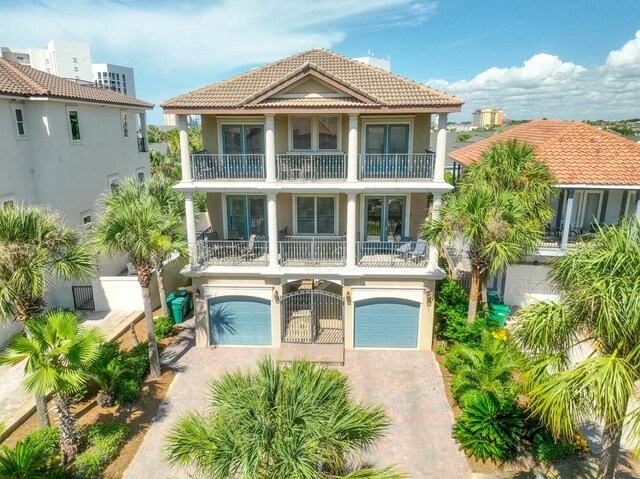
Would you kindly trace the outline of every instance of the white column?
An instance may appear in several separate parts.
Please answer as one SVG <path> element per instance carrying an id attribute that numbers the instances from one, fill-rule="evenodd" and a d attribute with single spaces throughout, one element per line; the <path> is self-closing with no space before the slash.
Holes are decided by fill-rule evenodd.
<path id="1" fill-rule="evenodd" d="M 444 182 L 444 173 L 446 153 L 446 137 L 447 117 L 447 113 L 439 113 L 438 118 L 436 149 L 434 171 L 434 181 L 439 182 Z"/>
<path id="2" fill-rule="evenodd" d="M 347 165 L 348 165 L 347 174 L 347 182 L 358 182 L 358 114 L 349 114 L 348 152 Z"/>
<path id="3" fill-rule="evenodd" d="M 562 250 L 566 250 L 568 246 L 568 242 L 569 238 L 571 221 L 572 217 L 574 196 L 574 190 L 567 190 L 567 197 L 565 209 L 564 219 L 564 223 L 561 242 L 560 246 Z"/>
<path id="4" fill-rule="evenodd" d="M 438 266 L 439 255 L 439 251 L 437 245 L 431 244 L 429 248 L 429 258 L 428 269 L 436 269 Z M 432 214 L 432 219 L 434 220 L 438 219 L 440 215 L 439 211 L 441 203 L 441 193 L 433 193 Z"/>
<path id="5" fill-rule="evenodd" d="M 346 221 L 347 221 L 346 244 L 347 248 L 346 253 L 346 266 L 352 268 L 356 266 L 356 193 L 348 193 L 347 212 L 347 216 Z"/>
<path id="6" fill-rule="evenodd" d="M 267 196 L 267 207 L 268 237 L 269 259 L 269 266 L 273 268 L 278 267 L 278 239 L 277 214 L 276 193 L 269 193 Z"/>
<path id="7" fill-rule="evenodd" d="M 180 140 L 180 151 L 182 175 L 182 181 L 192 181 L 193 178 L 191 169 L 190 154 L 188 131 L 187 115 L 177 115 Z"/>
<path id="8" fill-rule="evenodd" d="M 266 167 L 266 181 L 271 182 L 276 182 L 276 171 L 275 148 L 274 115 L 265 115 L 265 145 Z"/>
<path id="9" fill-rule="evenodd" d="M 144 151 L 149 151 L 148 148 L 148 130 L 147 125 L 146 112 L 143 111 L 143 112 L 139 114 L 140 124 L 140 131 L 141 137 L 143 140 Z"/>
<path id="10" fill-rule="evenodd" d="M 187 232 L 188 248 L 190 259 L 190 264 L 193 266 L 197 265 L 197 251 L 196 238 L 195 215 L 193 197 L 193 193 L 184 193 L 185 201 L 185 211 Z"/>

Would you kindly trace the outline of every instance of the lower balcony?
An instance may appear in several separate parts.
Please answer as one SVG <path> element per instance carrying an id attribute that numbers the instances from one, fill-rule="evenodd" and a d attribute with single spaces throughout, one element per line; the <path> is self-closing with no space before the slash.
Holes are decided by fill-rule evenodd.
<path id="1" fill-rule="evenodd" d="M 428 245 L 425 240 L 419 239 L 414 242 L 409 238 L 398 241 L 388 242 L 372 242 L 362 241 L 356 243 L 356 259 L 358 266 L 365 267 L 380 267 L 387 268 L 391 267 L 404 268 L 427 267 L 428 259 Z"/>
<path id="2" fill-rule="evenodd" d="M 245 240 L 228 240 L 206 239 L 206 232 L 204 238 L 198 240 L 197 247 L 198 264 L 203 265 L 234 266 L 267 266 L 269 261 L 267 241 L 253 239 Z"/>

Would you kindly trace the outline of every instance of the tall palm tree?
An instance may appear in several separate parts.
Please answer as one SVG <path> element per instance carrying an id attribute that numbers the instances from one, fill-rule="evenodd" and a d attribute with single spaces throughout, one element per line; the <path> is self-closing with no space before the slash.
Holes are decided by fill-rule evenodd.
<path id="1" fill-rule="evenodd" d="M 98 248 L 107 253 L 117 255 L 126 254 L 129 260 L 135 267 L 142 294 L 147 332 L 151 377 L 156 378 L 161 374 L 157 344 L 154 328 L 153 315 L 149 288 L 154 271 L 154 257 L 158 252 L 158 242 L 160 237 L 182 230 L 182 219 L 167 212 L 146 189 L 144 185 L 140 185 L 134 177 L 126 180 L 115 190 L 102 197 L 100 201 L 98 223 L 93 229 L 94 240 Z"/>
<path id="2" fill-rule="evenodd" d="M 181 418 L 168 437 L 165 453 L 168 460 L 173 465 L 192 468 L 198 473 L 211 478 L 263 479 L 294 478 L 308 479 L 349 478 L 393 479 L 405 476 L 391 468 L 379 470 L 367 469 L 349 473 L 346 465 L 349 457 L 360 451 L 369 449 L 383 434 L 389 425 L 389 419 L 382 407 L 362 405 L 351 399 L 346 376 L 336 370 L 298 360 L 282 368 L 270 358 L 259 361 L 257 372 L 230 372 L 211 383 L 210 410 L 207 414 L 193 412 Z"/>
<path id="3" fill-rule="evenodd" d="M 634 383 L 640 379 L 640 241 L 637 235 L 638 222 L 624 220 L 621 225 L 597 230 L 588 241 L 551 264 L 550 276 L 560 295 L 559 302 L 536 302 L 520 310 L 514 328 L 514 336 L 528 358 L 528 364 L 523 373 L 523 384 L 530 401 L 530 409 L 558 436 L 569 436 L 582 423 L 591 419 L 601 420 L 604 425 L 600 463 L 597 478 L 602 479 L 613 478 L 619 454 L 624 421 L 630 421 L 630 436 L 640 441 L 640 408 L 628 410 L 629 401 L 639 397 Z M 579 360 L 573 352 L 578 345 L 592 351 L 586 358 Z"/>
<path id="4" fill-rule="evenodd" d="M 552 219 L 553 211 L 548 203 L 554 194 L 554 179 L 547 165 L 536 159 L 534 146 L 512 140 L 505 142 L 494 142 L 480 159 L 467 167 L 453 192 L 443 195 L 439 218 L 425 221 L 421 236 L 437 245 L 440 251 L 445 251 L 447 245 L 461 239 L 465 245 L 471 268 L 471 286 L 467 321 L 472 322 L 475 318 L 480 297 L 490 275 L 501 271 L 534 251 L 547 223 Z"/>
<path id="5" fill-rule="evenodd" d="M 12 208 L 0 209 L 0 318 L 7 320 L 13 317 L 25 323 L 44 312 L 46 295 L 55 280 L 72 280 L 89 278 L 95 271 L 97 264 L 95 252 L 84 239 L 79 231 L 65 225 L 58 214 L 48 211 L 42 207 L 18 205 Z M 40 427 L 50 426 L 47 410 L 46 397 L 36 395 L 36 403 Z"/>
<path id="6" fill-rule="evenodd" d="M 169 315 L 166 299 L 166 294 L 163 274 L 166 263 L 173 259 L 188 257 L 188 246 L 184 234 L 184 227 L 181 220 L 185 214 L 184 197 L 174 190 L 169 180 L 161 175 L 157 175 L 145 184 L 143 193 L 148 195 L 155 200 L 157 204 L 171 221 L 165 221 L 165 230 L 155 233 L 151 239 L 153 244 L 151 261 L 157 280 L 163 317 Z"/>
<path id="7" fill-rule="evenodd" d="M 80 390 L 86 383 L 88 370 L 99 355 L 104 338 L 102 331 L 98 327 L 81 328 L 78 314 L 67 310 L 52 310 L 44 315 L 32 319 L 25 324 L 28 336 L 16 335 L 0 357 L 0 364 L 16 364 L 26 359 L 24 386 L 27 391 L 42 396 L 53 392 L 54 406 L 60 431 L 60 442 L 63 464 L 67 464 L 77 453 L 80 439 L 76 426 L 76 417 L 72 411 L 73 399 L 71 395 Z"/>

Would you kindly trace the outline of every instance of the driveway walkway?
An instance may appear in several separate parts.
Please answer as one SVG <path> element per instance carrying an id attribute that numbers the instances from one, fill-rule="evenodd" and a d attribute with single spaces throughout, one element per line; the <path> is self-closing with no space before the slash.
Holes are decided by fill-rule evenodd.
<path id="1" fill-rule="evenodd" d="M 452 413 L 448 405 L 435 359 L 431 353 L 388 351 L 347 351 L 344 365 L 341 369 L 350 376 L 354 394 L 368 402 L 384 404 L 394 423 L 386 437 L 366 460 L 377 465 L 399 464 L 415 478 L 468 478 L 470 474 L 464 455 L 458 451 L 451 436 Z M 178 340 L 172 344 L 163 357 L 164 361 L 174 368 L 179 370 L 155 419 L 131 464 L 123 475 L 124 479 L 166 478 L 170 477 L 187 478 L 185 471 L 172 470 L 163 462 L 161 451 L 166 436 L 172 425 L 180 415 L 189 410 L 203 410 L 206 406 L 207 385 L 210 379 L 228 370 L 252 368 L 260 356 L 276 353 L 272 348 L 193 348 L 193 333 L 190 320 Z"/>
<path id="2" fill-rule="evenodd" d="M 0 367 L 0 422 L 6 426 L 6 435 L 16 426 L 20 424 L 23 418 L 31 414 L 35 408 L 35 401 L 32 395 L 26 392 L 21 385 L 24 369 L 24 361 L 16 365 L 10 366 L 4 365 Z M 118 336 L 126 330 L 131 321 L 135 320 L 141 315 L 141 311 L 113 311 L 109 312 L 87 312 L 83 316 L 83 321 L 88 325 L 101 327 L 108 341 Z"/>

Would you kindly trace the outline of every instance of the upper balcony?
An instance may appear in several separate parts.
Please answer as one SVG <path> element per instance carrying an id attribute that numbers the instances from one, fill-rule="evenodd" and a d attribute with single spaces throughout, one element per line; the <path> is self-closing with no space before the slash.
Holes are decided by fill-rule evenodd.
<path id="1" fill-rule="evenodd" d="M 357 156 L 358 181 L 429 181 L 433 179 L 435 152 L 424 153 L 372 154 L 361 154 Z M 284 182 L 343 182 L 348 180 L 348 155 L 344 153 L 288 153 L 275 155 L 277 181 Z M 266 181 L 267 177 L 266 158 L 264 154 L 218 154 L 199 153 L 191 155 L 191 167 L 194 181 Z"/>

